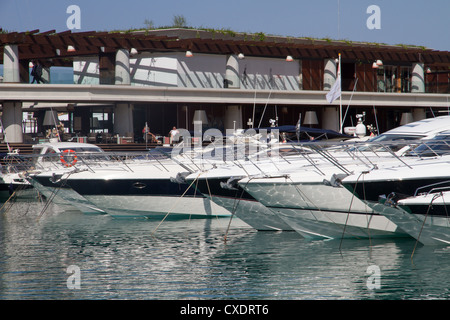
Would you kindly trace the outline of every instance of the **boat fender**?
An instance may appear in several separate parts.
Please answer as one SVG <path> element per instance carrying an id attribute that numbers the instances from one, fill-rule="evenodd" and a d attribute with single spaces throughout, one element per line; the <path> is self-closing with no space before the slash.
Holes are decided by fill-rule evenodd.
<path id="1" fill-rule="evenodd" d="M 384 198 L 386 199 L 384 203 L 386 206 L 397 207 L 399 199 L 400 201 L 409 197 L 409 195 L 396 192 L 392 192 L 386 197 L 384 194 Z M 380 195 L 379 198 L 379 203 L 381 198 L 382 199 L 383 199 L 383 195 Z"/>
<path id="2" fill-rule="evenodd" d="M 50 182 L 55 183 L 53 184 L 59 183 L 63 175 L 64 174 L 58 174 L 52 173 L 52 176 L 49 178 Z"/>
<path id="3" fill-rule="evenodd" d="M 341 187 L 342 185 L 341 186 L 342 179 L 346 177 L 348 175 L 346 174 L 333 174 L 329 181 L 325 179 L 323 181 L 324 185 L 335 187 Z"/>
<path id="4" fill-rule="evenodd" d="M 226 181 L 228 182 L 220 182 L 220 187 L 227 190 L 238 190 L 237 186 L 237 182 L 243 178 L 244 177 L 231 177 Z"/>
<path id="5" fill-rule="evenodd" d="M 185 178 L 192 173 L 188 172 L 180 172 L 178 173 L 177 173 L 176 177 L 170 177 L 170 181 L 174 183 L 183 184 L 187 184 L 186 180 Z"/>
<path id="6" fill-rule="evenodd" d="M 395 192 L 391 192 L 388 196 L 384 195 L 380 195 L 378 199 L 379 202 L 389 207 L 396 207 L 398 198 Z"/>
<path id="7" fill-rule="evenodd" d="M 67 149 L 62 152 L 60 156 L 60 160 L 63 165 L 67 167 L 71 167 L 75 165 L 77 162 L 77 156 L 75 151 L 70 149 Z M 70 161 L 66 161 L 66 157 L 70 157 L 73 159 Z"/>

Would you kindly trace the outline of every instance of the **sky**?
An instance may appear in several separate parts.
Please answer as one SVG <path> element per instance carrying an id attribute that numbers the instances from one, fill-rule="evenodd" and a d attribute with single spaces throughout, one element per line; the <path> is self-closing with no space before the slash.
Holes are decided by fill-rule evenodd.
<path id="1" fill-rule="evenodd" d="M 60 32 L 70 29 L 74 32 L 124 30 L 144 28 L 146 19 L 156 27 L 173 25 L 174 16 L 183 16 L 190 27 L 221 29 L 229 29 L 237 32 L 254 33 L 262 32 L 268 35 L 333 39 L 391 44 L 416 45 L 438 50 L 450 51 L 450 0 L 288 0 L 167 0 L 161 1 L 145 0 L 0 0 L 0 28 L 7 31 L 28 31 L 38 29 L 42 32 L 53 30 Z M 79 16 L 72 11 L 66 12 L 71 5 L 79 6 Z M 73 29 L 75 25 L 67 24 L 67 20 L 79 22 L 79 28 Z M 376 10 L 368 10 L 376 6 Z"/>

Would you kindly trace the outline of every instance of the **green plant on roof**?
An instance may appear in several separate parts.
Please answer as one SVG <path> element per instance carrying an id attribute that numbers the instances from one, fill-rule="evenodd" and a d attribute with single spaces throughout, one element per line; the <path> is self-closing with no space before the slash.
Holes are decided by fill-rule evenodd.
<path id="1" fill-rule="evenodd" d="M 182 15 L 175 15 L 173 18 L 173 22 L 172 26 L 178 28 L 180 28 L 187 27 L 187 23 L 186 18 Z"/>

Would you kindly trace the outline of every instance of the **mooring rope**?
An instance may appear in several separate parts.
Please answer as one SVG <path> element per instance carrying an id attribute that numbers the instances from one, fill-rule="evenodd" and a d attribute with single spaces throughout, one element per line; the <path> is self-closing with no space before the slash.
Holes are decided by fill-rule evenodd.
<path id="1" fill-rule="evenodd" d="M 44 206 L 44 207 L 38 217 L 38 221 L 41 218 L 59 192 L 67 183 L 68 178 L 74 173 L 78 171 L 75 170 L 70 172 L 69 172 L 66 178 L 63 180 L 59 180 L 63 182 L 58 186 L 60 187 L 55 187 L 50 196 L 47 200 Z"/>
<path id="2" fill-rule="evenodd" d="M 236 194 L 233 206 L 233 209 L 231 213 L 230 218 L 225 235 L 224 234 L 224 239 L 225 243 L 227 241 L 228 233 L 229 232 L 233 216 L 234 216 L 237 208 L 240 203 L 240 202 L 245 191 L 245 189 L 243 186 L 241 194 L 237 201 L 236 202 L 238 192 L 239 190 L 236 191 Z M 247 185 L 247 184 L 254 178 L 249 178 L 249 179 L 246 183 L 246 187 Z"/>
<path id="3" fill-rule="evenodd" d="M 355 186 L 352 193 L 352 197 L 350 203 L 349 208 L 344 226 L 340 242 L 339 250 L 341 250 L 342 244 L 346 230 L 351 210 L 355 196 L 356 191 L 356 187 L 359 181 L 359 180 L 366 172 L 362 171 L 364 172 L 361 172 L 356 181 Z M 369 233 L 369 239 L 370 237 L 370 231 Z M 363 189 L 364 187 L 364 182 L 363 184 Z M 369 229 L 369 226 L 366 227 Z M 355 236 L 356 238 L 356 235 Z"/>
<path id="4" fill-rule="evenodd" d="M 23 190 L 25 189 L 26 185 L 19 185 L 12 193 L 2 206 L 1 208 L 0 206 L 0 212 L 2 212 L 2 211 L 6 214 L 14 205 L 19 193 Z M 8 206 L 6 210 L 2 210 L 6 207 L 7 204 Z M 13 200 L 15 201 L 12 201 Z"/>
<path id="5" fill-rule="evenodd" d="M 425 225 L 426 219 L 428 216 L 430 210 L 435 199 L 440 198 L 438 197 L 443 196 L 442 192 L 440 192 L 432 197 L 432 198 L 429 205 L 428 206 L 427 211 L 422 224 L 420 231 L 415 243 L 413 251 L 411 255 L 411 260 L 412 260 L 418 243 L 424 227 Z"/>
<path id="6" fill-rule="evenodd" d="M 151 235 L 154 235 L 157 230 L 159 227 L 165 220 L 174 208 L 184 196 L 187 192 L 197 180 L 202 173 L 200 173 L 191 183 L 188 187 L 183 193 L 177 200 L 163 218 L 160 222 L 155 228 L 152 232 Z"/>

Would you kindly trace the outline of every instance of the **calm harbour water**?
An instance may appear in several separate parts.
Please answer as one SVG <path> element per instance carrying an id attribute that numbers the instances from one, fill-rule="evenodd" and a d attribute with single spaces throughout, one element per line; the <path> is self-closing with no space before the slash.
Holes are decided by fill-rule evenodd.
<path id="1" fill-rule="evenodd" d="M 229 218 L 184 220 L 159 222 L 143 219 L 117 219 L 101 215 L 89 215 L 54 207 L 49 208 L 39 220 L 42 204 L 25 202 L 16 204 L 5 213 L 0 213 L 0 299 L 36 300 L 60 299 L 152 299 L 177 300 L 181 299 L 204 300 L 239 299 L 251 300 L 360 299 L 446 299 L 450 297 L 450 248 L 417 246 L 411 258 L 416 242 L 412 239 L 358 240 L 308 241 L 294 232 L 258 232 L 234 218 L 228 231 Z M 379 267 L 379 282 L 368 282 L 373 276 L 367 269 L 374 265 Z M 74 274 L 66 272 L 70 265 L 80 269 Z M 79 287 L 72 288 L 78 282 Z M 80 276 L 73 280 L 75 274 Z"/>

